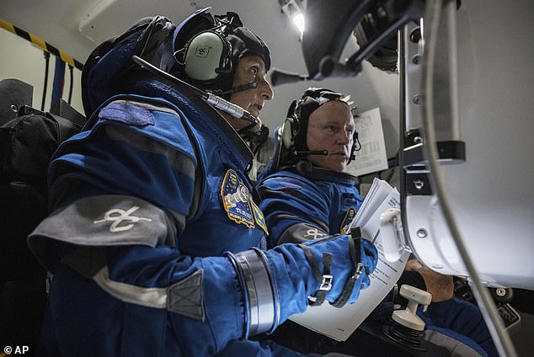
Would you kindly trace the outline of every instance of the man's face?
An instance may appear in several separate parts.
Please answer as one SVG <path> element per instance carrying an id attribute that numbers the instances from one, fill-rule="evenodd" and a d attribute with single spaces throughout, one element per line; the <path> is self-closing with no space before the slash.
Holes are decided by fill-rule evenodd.
<path id="1" fill-rule="evenodd" d="M 261 126 L 261 121 L 259 118 L 259 114 L 266 100 L 271 100 L 273 97 L 273 91 L 270 85 L 266 80 L 266 71 L 264 61 L 258 56 L 246 56 L 240 60 L 236 69 L 233 80 L 233 87 L 246 84 L 257 81 L 257 87 L 232 94 L 229 101 L 248 111 L 253 116 L 258 119 L 258 125 L 250 131 L 258 131 Z M 225 117 L 235 129 L 238 130 L 249 125 L 249 123 L 243 120 L 228 116 Z"/>
<path id="2" fill-rule="evenodd" d="M 327 150 L 329 155 L 309 155 L 308 160 L 317 166 L 334 171 L 341 172 L 346 166 L 348 162 L 353 141 L 354 127 L 354 120 L 349 107 L 346 103 L 338 101 L 331 101 L 322 105 L 311 114 L 308 121 L 307 138 L 307 145 L 309 150 Z"/>

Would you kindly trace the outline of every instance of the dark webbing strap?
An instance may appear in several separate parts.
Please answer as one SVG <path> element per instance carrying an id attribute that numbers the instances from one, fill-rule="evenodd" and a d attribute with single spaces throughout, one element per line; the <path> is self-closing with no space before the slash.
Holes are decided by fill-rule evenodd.
<path id="1" fill-rule="evenodd" d="M 332 305 L 338 308 L 343 307 L 347 302 L 352 294 L 355 284 L 359 277 L 360 277 L 363 266 L 361 263 L 361 254 L 360 237 L 354 235 L 348 240 L 349 246 L 349 253 L 351 257 L 355 270 L 352 276 L 348 278 L 340 295 Z"/>
<path id="2" fill-rule="evenodd" d="M 332 254 L 327 253 L 323 253 L 322 259 L 323 261 L 323 271 L 322 275 L 316 262 L 313 258 L 311 251 L 307 246 L 303 244 L 297 245 L 303 250 L 307 260 L 312 269 L 312 271 L 316 280 L 321 283 L 319 288 L 313 296 L 308 297 L 309 304 L 313 306 L 321 305 L 324 301 L 328 292 L 329 292 L 332 286 L 333 278 L 330 271 L 333 258 Z"/>
<path id="3" fill-rule="evenodd" d="M 329 292 L 332 286 L 333 277 L 330 273 L 330 269 L 333 258 L 331 254 L 327 253 L 323 253 L 323 262 L 324 268 L 322 277 L 321 281 L 321 285 L 319 289 L 315 294 L 314 299 L 309 299 L 310 305 L 315 306 L 321 305 L 324 301 L 328 292 Z"/>

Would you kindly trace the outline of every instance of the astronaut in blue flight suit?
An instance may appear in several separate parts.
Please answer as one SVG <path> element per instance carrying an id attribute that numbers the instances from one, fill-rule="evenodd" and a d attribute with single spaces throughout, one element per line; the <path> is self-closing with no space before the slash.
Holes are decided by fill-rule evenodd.
<path id="1" fill-rule="evenodd" d="M 355 177 L 342 172 L 349 161 L 353 148 L 354 120 L 350 111 L 349 98 L 329 90 L 320 88 L 310 88 L 304 94 L 301 99 L 292 103 L 289 109 L 288 117 L 278 132 L 279 138 L 274 157 L 260 174 L 258 189 L 262 200 L 260 205 L 265 210 L 267 226 L 271 232 L 268 244 L 273 247 L 280 243 L 304 241 L 331 233 L 347 233 L 347 226 L 353 219 L 363 200 L 356 187 Z M 318 119 L 309 121 L 310 116 Z M 310 124 L 310 128 L 303 127 Z"/>
<path id="2" fill-rule="evenodd" d="M 334 233 L 346 233 L 363 200 L 355 185 L 355 177 L 343 172 L 359 145 L 358 136 L 354 129 L 354 120 L 349 97 L 323 88 L 308 88 L 299 100 L 293 101 L 289 108 L 287 118 L 275 134 L 275 151 L 272 159 L 260 174 L 258 188 L 261 199 L 260 207 L 264 213 L 267 227 L 270 231 L 268 243 L 269 248 L 288 242 L 299 243 Z M 453 286 L 452 277 L 438 274 L 423 266 L 416 260 L 410 260 L 407 269 L 415 272 L 404 274 L 404 279 L 417 282 L 433 294 L 433 302 L 426 313 L 420 314 L 427 324 L 429 340 L 466 355 L 496 355 L 496 350 L 479 310 L 472 304 L 453 298 Z M 273 335 L 276 341 L 301 351 L 325 352 L 335 350 L 336 344 L 332 341 L 288 321 Z M 349 350 L 357 354 L 357 346 Z"/>
<path id="3" fill-rule="evenodd" d="M 207 9 L 196 12 L 178 26 L 161 16 L 144 19 L 120 36 L 97 47 L 86 61 L 82 80 L 84 107 L 89 119 L 82 132 L 62 143 L 51 162 L 49 170 L 50 214 L 28 238 L 30 248 L 52 275 L 46 321 L 42 331 L 41 354 L 53 356 L 125 356 L 292 355 L 296 354 L 272 343 L 248 340 L 253 336 L 274 330 L 292 314 L 305 311 L 310 301 L 324 300 L 352 303 L 369 283 L 369 276 L 376 266 L 377 252 L 373 244 L 360 244 L 349 235 L 335 235 L 302 244 L 287 244 L 265 251 L 267 230 L 263 215 L 251 197 L 252 186 L 244 171 L 253 156 L 237 131 L 257 130 L 259 125 L 238 119 L 210 107 L 193 91 L 164 76 L 157 76 L 133 63 L 132 56 L 136 55 L 164 71 L 204 90 L 219 94 L 249 112 L 257 121 L 264 102 L 272 98 L 272 90 L 264 77 L 270 66 L 270 51 L 260 38 L 243 26 L 236 13 L 213 17 Z M 355 271 L 360 262 L 364 269 Z"/>

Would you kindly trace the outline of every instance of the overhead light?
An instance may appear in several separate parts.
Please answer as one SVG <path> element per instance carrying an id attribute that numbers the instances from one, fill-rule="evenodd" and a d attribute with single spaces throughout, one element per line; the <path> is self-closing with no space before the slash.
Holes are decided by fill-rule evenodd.
<path id="1" fill-rule="evenodd" d="M 295 25 L 299 31 L 301 36 L 303 35 L 305 25 L 304 16 L 301 12 L 297 12 L 292 18 L 292 20 Z"/>
<path id="2" fill-rule="evenodd" d="M 282 12 L 286 14 L 286 15 L 293 23 L 299 32 L 300 37 L 301 39 L 305 28 L 305 20 L 303 12 L 301 8 L 301 2 L 297 0 L 278 0 L 281 6 Z"/>

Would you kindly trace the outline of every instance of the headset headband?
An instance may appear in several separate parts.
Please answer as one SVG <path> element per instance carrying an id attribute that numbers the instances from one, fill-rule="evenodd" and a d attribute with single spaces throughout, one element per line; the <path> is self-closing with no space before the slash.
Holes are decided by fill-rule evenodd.
<path id="1" fill-rule="evenodd" d="M 244 27 L 237 13 L 229 12 L 225 15 L 218 15 L 212 16 L 207 12 L 199 13 L 200 21 L 194 18 L 188 19 L 194 25 L 181 25 L 177 27 L 174 37 L 174 52 L 177 64 L 171 73 L 205 90 L 211 91 L 228 99 L 232 93 L 253 88 L 255 83 L 248 86 L 237 88 L 232 87 L 234 73 L 240 59 L 248 55 L 256 55 L 263 59 L 267 71 L 270 67 L 270 53 L 264 42 L 250 30 Z"/>

